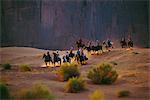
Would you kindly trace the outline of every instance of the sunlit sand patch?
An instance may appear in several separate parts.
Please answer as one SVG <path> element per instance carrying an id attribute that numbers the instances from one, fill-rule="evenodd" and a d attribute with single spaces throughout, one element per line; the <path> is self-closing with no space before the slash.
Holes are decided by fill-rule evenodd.
<path id="1" fill-rule="evenodd" d="M 37 54 L 36 57 L 38 58 L 40 58 L 44 55 L 42 54 Z"/>
<path id="2" fill-rule="evenodd" d="M 46 67 L 51 68 L 49 67 L 59 67 L 61 65 L 59 63 L 55 63 L 55 65 L 55 66 L 54 65 L 54 64 L 49 63 L 51 64 L 49 64 L 48 62 L 47 67 L 45 63 L 44 63 L 40 66 L 43 68 L 48 68 Z"/>
<path id="3" fill-rule="evenodd" d="M 48 67 L 44 64 L 42 64 L 41 67 L 46 68 L 44 67 Z"/>
<path id="4" fill-rule="evenodd" d="M 129 51 L 134 49 L 133 48 L 128 48 L 125 50 Z"/>
<path id="5" fill-rule="evenodd" d="M 94 55 L 101 55 L 103 53 L 99 52 L 92 52 L 89 54 Z"/>
<path id="6" fill-rule="evenodd" d="M 54 64 L 50 63 L 50 66 L 48 62 L 47 67 L 45 63 L 44 62 L 41 66 L 42 68 L 46 68 L 49 67 L 47 68 L 56 67 L 60 67 L 60 64 L 59 63 L 55 63 L 55 67 Z M 76 63 L 75 59 L 71 59 L 71 63 Z M 63 61 L 61 65 L 68 63 L 69 62 L 63 63 Z"/>

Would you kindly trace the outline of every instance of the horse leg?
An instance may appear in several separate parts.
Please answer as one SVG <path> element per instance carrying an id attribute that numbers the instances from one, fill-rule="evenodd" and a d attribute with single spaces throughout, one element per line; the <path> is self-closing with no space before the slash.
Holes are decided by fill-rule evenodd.
<path id="1" fill-rule="evenodd" d="M 53 62 L 54 64 L 54 68 L 55 66 L 55 61 Z"/>
<path id="2" fill-rule="evenodd" d="M 50 62 L 49 60 L 49 64 L 50 66 Z"/>
<path id="3" fill-rule="evenodd" d="M 51 61 L 52 65 L 53 65 L 53 63 L 55 62 Z"/>
<path id="4" fill-rule="evenodd" d="M 45 62 L 46 68 L 47 66 L 47 62 Z"/>
<path id="5" fill-rule="evenodd" d="M 61 59 L 60 61 L 60 67 L 61 65 Z"/>

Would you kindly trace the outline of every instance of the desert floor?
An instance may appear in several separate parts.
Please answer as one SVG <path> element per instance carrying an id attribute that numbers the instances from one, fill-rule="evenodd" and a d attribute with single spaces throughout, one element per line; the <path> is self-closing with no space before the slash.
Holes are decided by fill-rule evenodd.
<path id="1" fill-rule="evenodd" d="M 88 100 L 91 93 L 96 90 L 99 90 L 104 93 L 105 100 L 149 100 L 150 90 L 149 81 L 150 61 L 150 49 L 142 48 L 133 48 L 133 50 L 121 49 L 115 49 L 110 52 L 106 52 L 102 54 L 98 55 L 93 55 L 89 56 L 89 60 L 88 60 L 86 65 L 83 65 L 79 67 L 79 68 L 81 72 L 81 76 L 84 77 L 87 82 L 87 90 L 79 93 L 65 93 L 64 90 L 64 84 L 67 82 L 60 82 L 55 80 L 56 76 L 55 77 L 54 71 L 58 69 L 60 67 L 52 67 L 52 66 L 48 68 L 44 67 L 44 63 L 41 56 L 49 50 L 44 50 L 32 48 L 22 47 L 6 47 L 4 48 L 0 48 L 0 54 L 1 58 L 0 60 L 0 64 L 7 63 L 9 63 L 13 65 L 11 70 L 0 70 L 1 76 L 1 80 L 4 80 L 7 84 L 10 90 L 12 95 L 16 95 L 18 91 L 19 91 L 24 88 L 30 88 L 33 84 L 37 83 L 41 83 L 48 86 L 50 90 L 56 96 L 58 100 Z M 110 85 L 97 85 L 93 84 L 90 80 L 86 78 L 87 72 L 95 65 L 104 61 L 112 63 L 112 62 L 116 62 L 117 64 L 118 65 L 114 65 L 114 69 L 116 69 L 119 75 L 119 76 L 116 82 Z M 118 98 L 117 96 L 117 92 L 122 89 L 129 90 L 131 93 L 129 97 L 122 98 Z M 20 64 L 26 64 L 31 66 L 32 70 L 31 72 L 22 72 L 18 69 Z M 61 55 L 65 53 L 65 51 L 60 51 Z M 50 51 L 51 54 L 54 51 Z"/>

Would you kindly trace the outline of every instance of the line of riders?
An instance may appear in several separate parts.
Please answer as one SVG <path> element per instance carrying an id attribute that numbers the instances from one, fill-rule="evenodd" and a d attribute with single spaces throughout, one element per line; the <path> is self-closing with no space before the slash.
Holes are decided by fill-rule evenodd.
<path id="1" fill-rule="evenodd" d="M 88 59 L 85 53 L 84 54 L 84 50 L 87 50 L 89 52 L 94 51 L 92 52 L 96 52 L 101 51 L 103 54 L 103 46 L 105 47 L 107 51 L 111 51 L 111 50 L 113 47 L 113 43 L 112 41 L 108 39 L 107 41 L 103 41 L 102 45 L 99 44 L 99 41 L 96 41 L 96 45 L 92 45 L 92 44 L 91 40 L 88 44 L 88 46 L 85 45 L 82 41 L 82 39 L 79 39 L 76 43 L 78 49 L 75 54 L 74 52 L 73 54 L 73 48 L 72 46 L 69 52 L 67 51 L 65 55 L 64 55 L 62 59 L 61 58 L 59 54 L 58 50 L 55 52 L 53 52 L 53 60 L 50 54 L 49 53 L 48 51 L 46 55 L 45 53 L 43 56 L 44 61 L 47 67 L 48 63 L 49 63 L 50 66 L 50 63 L 54 64 L 55 67 L 56 62 L 60 64 L 61 66 L 62 60 L 63 58 L 63 63 L 67 62 L 70 63 L 71 63 L 71 60 L 74 59 L 74 61 L 77 61 L 77 63 L 84 64 Z M 122 48 L 128 47 L 130 47 L 128 48 L 133 47 L 133 42 L 131 38 L 127 40 L 129 41 L 127 43 L 125 39 L 126 38 L 122 38 L 120 42 Z"/>
<path id="2" fill-rule="evenodd" d="M 45 53 L 43 56 L 44 61 L 47 67 L 48 63 L 49 63 L 50 66 L 50 63 L 54 64 L 55 67 L 56 62 L 60 64 L 61 66 L 62 61 L 63 58 L 63 63 L 67 63 L 65 62 L 71 63 L 71 61 L 73 58 L 75 62 L 76 61 L 81 64 L 84 64 L 88 59 L 84 52 L 83 53 L 83 49 L 81 48 L 77 50 L 76 54 L 72 52 L 74 51 L 71 49 L 68 53 L 68 50 L 66 53 L 62 58 L 61 60 L 61 56 L 60 58 L 59 53 L 57 50 L 56 54 L 54 51 L 53 54 L 53 60 L 50 54 L 49 53 L 48 51 L 46 55 Z"/>
<path id="3" fill-rule="evenodd" d="M 128 42 L 127 43 L 125 37 L 123 37 L 120 42 L 122 48 L 124 48 L 129 47 L 129 48 L 133 47 L 133 40 L 130 38 L 128 38 Z"/>

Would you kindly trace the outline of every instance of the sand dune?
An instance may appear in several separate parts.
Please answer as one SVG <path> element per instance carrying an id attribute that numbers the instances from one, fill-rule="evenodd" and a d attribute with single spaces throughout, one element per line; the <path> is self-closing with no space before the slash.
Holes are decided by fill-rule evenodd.
<path id="1" fill-rule="evenodd" d="M 98 89 L 104 93 L 105 97 L 106 100 L 117 100 L 120 98 L 117 98 L 116 94 L 118 90 L 122 89 L 126 89 L 130 91 L 131 91 L 131 95 L 128 97 L 124 98 L 124 100 L 149 100 L 149 79 L 150 73 L 149 75 L 150 67 L 150 49 L 138 48 L 134 48 L 133 50 L 119 49 L 115 49 L 110 52 L 106 52 L 100 55 L 91 55 L 86 65 L 81 66 L 80 69 L 82 73 L 82 76 L 86 79 L 88 83 L 87 86 L 88 90 L 80 93 L 75 94 L 65 93 L 64 94 L 63 89 L 65 82 L 59 82 L 54 80 L 55 77 L 52 71 L 58 69 L 56 68 L 42 68 L 40 67 L 44 64 L 42 58 L 43 53 L 45 53 L 49 50 L 44 50 L 32 48 L 20 47 L 8 47 L 6 48 L 0 48 L 0 53 L 1 57 L 0 64 L 8 62 L 9 63 L 13 65 L 13 69 L 9 71 L 1 71 L 1 78 L 5 80 L 10 88 L 12 94 L 15 94 L 15 90 L 16 92 L 22 88 L 29 87 L 33 84 L 37 82 L 42 82 L 42 83 L 47 85 L 49 88 L 59 100 L 88 100 L 88 97 L 93 91 Z M 90 82 L 86 77 L 87 72 L 92 66 L 102 62 L 105 61 L 112 63 L 112 62 L 116 62 L 118 64 L 113 66 L 117 71 L 119 73 L 119 77 L 117 81 L 114 84 L 110 85 L 95 85 Z M 28 64 L 33 68 L 33 72 L 26 72 L 24 73 L 17 70 L 17 66 L 21 64 Z M 65 51 L 60 51 L 60 55 L 64 55 Z M 54 51 L 50 51 L 51 54 Z"/>

